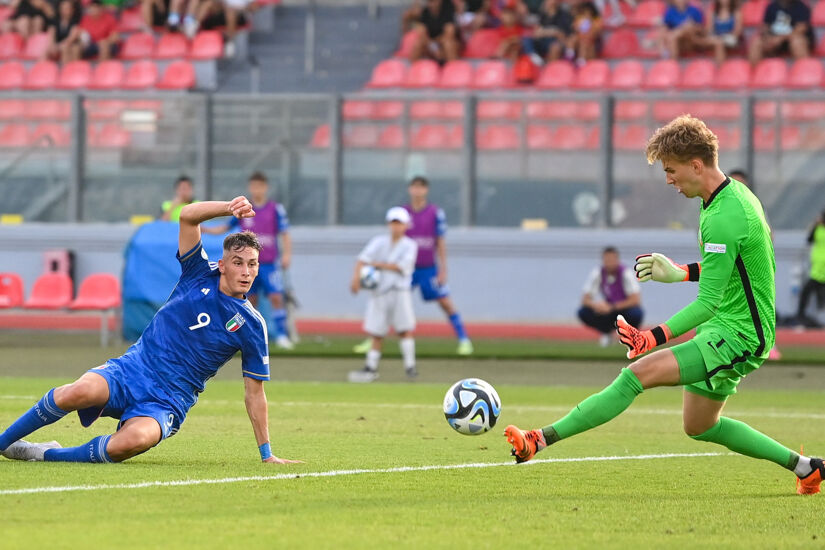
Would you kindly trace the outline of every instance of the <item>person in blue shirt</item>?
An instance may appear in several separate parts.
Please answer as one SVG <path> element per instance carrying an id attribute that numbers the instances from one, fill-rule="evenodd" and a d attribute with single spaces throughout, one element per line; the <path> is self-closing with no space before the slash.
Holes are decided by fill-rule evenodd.
<path id="1" fill-rule="evenodd" d="M 271 463 L 293 463 L 272 455 L 269 439 L 267 402 L 262 382 L 269 380 L 269 358 L 266 323 L 246 298 L 257 273 L 260 244 L 252 232 L 230 234 L 224 241 L 222 258 L 216 263 L 210 262 L 201 242 L 200 223 L 219 216 L 233 215 L 237 218 L 249 218 L 256 214 L 246 197 L 240 196 L 228 202 L 211 201 L 189 204 L 180 211 L 178 259 L 181 265 L 181 275 L 167 302 L 159 310 L 137 342 L 122 355 L 88 371 L 73 383 L 51 389 L 29 410 L 0 435 L 0 451 L 6 458 L 34 461 L 82 462 L 102 463 L 123 461 L 146 451 L 177 432 L 208 380 L 237 352 L 241 350 L 246 406 L 262 460 Z M 63 448 L 57 443 L 29 443 L 21 439 L 42 427 L 53 423 L 72 411 L 77 411 L 82 425 L 86 428 L 102 415 L 120 419 L 115 434 L 99 436 L 79 447 Z"/>
<path id="2" fill-rule="evenodd" d="M 660 37 L 663 56 L 673 59 L 677 59 L 686 53 L 693 51 L 699 44 L 704 33 L 703 23 L 704 17 L 701 9 L 685 0 L 672 0 L 665 12 L 663 18 L 663 24 L 660 31 Z"/>

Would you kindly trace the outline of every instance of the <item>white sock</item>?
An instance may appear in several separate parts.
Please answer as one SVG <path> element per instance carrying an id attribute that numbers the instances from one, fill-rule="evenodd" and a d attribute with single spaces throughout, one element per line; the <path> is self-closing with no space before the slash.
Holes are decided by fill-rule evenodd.
<path id="1" fill-rule="evenodd" d="M 803 478 L 807 476 L 811 473 L 813 469 L 811 465 L 811 461 L 809 457 L 804 456 L 800 456 L 799 460 L 794 470 L 794 472 L 799 478 Z"/>
<path id="2" fill-rule="evenodd" d="M 399 343 L 399 347 L 402 354 L 405 370 L 414 367 L 416 362 L 415 355 L 415 343 L 414 338 L 408 337 L 400 339 Z"/>
<path id="3" fill-rule="evenodd" d="M 366 355 L 366 360 L 365 364 L 367 368 L 374 371 L 377 370 L 379 361 L 381 357 L 381 352 L 374 349 L 370 349 Z"/>

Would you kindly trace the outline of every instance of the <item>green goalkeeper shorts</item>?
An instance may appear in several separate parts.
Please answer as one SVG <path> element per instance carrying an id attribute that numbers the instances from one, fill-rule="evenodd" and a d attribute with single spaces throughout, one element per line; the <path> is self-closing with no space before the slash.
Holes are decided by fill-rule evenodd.
<path id="1" fill-rule="evenodd" d="M 731 395 L 735 394 L 737 386 L 742 378 L 760 366 L 765 360 L 753 355 L 741 338 L 718 326 L 704 324 L 697 328 L 697 334 L 693 339 L 670 348 L 677 359 L 685 390 L 719 401 L 724 401 Z M 704 370 L 699 369 L 699 365 L 704 365 Z"/>

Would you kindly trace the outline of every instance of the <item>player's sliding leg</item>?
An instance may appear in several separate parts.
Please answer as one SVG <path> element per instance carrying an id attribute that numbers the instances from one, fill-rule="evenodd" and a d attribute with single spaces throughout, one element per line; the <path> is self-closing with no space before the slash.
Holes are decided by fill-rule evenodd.
<path id="1" fill-rule="evenodd" d="M 439 305 L 447 316 L 459 342 L 457 350 L 457 354 L 462 355 L 470 355 L 474 352 L 472 343 L 468 336 L 461 317 L 455 308 L 448 296 L 444 296 L 438 299 Z"/>
<path id="2" fill-rule="evenodd" d="M 412 336 L 412 332 L 399 332 L 399 348 L 401 353 L 406 375 L 409 379 L 413 379 L 417 377 L 415 346 L 415 341 Z"/>
<path id="3" fill-rule="evenodd" d="M 43 460 L 53 462 L 73 462 L 96 463 L 119 462 L 126 460 L 144 452 L 156 445 L 160 442 L 162 434 L 160 426 L 155 418 L 147 417 L 135 417 L 127 420 L 119 430 L 114 434 L 97 437 L 80 446 L 67 448 L 45 450 Z"/>
<path id="4" fill-rule="evenodd" d="M 76 410 L 96 406 L 104 406 L 108 400 L 109 394 L 108 385 L 104 378 L 94 373 L 86 373 L 73 383 L 49 390 L 33 407 L 19 418 L 0 435 L 0 451 L 4 451 L 13 443 L 39 429 L 55 422 L 70 412 Z"/>

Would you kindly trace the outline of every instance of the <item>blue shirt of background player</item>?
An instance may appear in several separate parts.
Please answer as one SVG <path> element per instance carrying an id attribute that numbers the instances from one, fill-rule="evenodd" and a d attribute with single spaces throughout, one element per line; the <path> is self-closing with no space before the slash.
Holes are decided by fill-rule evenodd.
<path id="1" fill-rule="evenodd" d="M 167 301 L 157 313 L 136 343 L 129 348 L 123 356 L 107 361 L 112 364 L 138 371 L 160 390 L 174 400 L 174 404 L 183 415 L 197 402 L 198 394 L 204 390 L 205 384 L 238 351 L 242 352 L 242 375 L 258 380 L 269 380 L 269 355 L 266 325 L 263 319 L 247 300 L 236 299 L 219 291 L 220 274 L 216 263 L 210 263 L 200 241 L 191 251 L 178 256 L 182 271 L 179 281 Z"/>
<path id="2" fill-rule="evenodd" d="M 702 11 L 697 7 L 693 5 L 687 5 L 684 11 L 679 10 L 675 5 L 670 4 L 665 13 L 663 21 L 668 28 L 673 29 L 678 27 L 689 21 L 698 24 L 702 24 L 704 17 Z"/>

